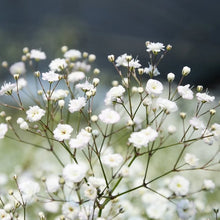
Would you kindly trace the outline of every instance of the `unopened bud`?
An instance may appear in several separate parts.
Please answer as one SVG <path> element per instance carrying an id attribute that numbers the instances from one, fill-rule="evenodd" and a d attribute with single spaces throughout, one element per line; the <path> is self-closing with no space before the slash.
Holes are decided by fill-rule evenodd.
<path id="1" fill-rule="evenodd" d="M 108 55 L 108 59 L 110 62 L 114 62 L 115 58 L 114 55 Z"/>
<path id="2" fill-rule="evenodd" d="M 9 121 L 13 118 L 11 116 L 7 116 L 5 119 L 7 121 Z"/>
<path id="3" fill-rule="evenodd" d="M 180 115 L 181 118 L 184 119 L 186 118 L 186 113 L 185 112 L 181 112 Z"/>
<path id="4" fill-rule="evenodd" d="M 59 100 L 58 103 L 59 107 L 62 108 L 64 107 L 65 103 L 65 101 L 63 100 Z"/>
<path id="5" fill-rule="evenodd" d="M 216 112 L 216 110 L 214 109 L 210 109 L 209 111 L 211 115 L 214 115 Z"/>
<path id="6" fill-rule="evenodd" d="M 143 75 L 144 71 L 144 69 L 142 68 L 138 68 L 138 71 L 139 75 Z"/>
<path id="7" fill-rule="evenodd" d="M 125 87 L 128 87 L 128 78 L 123 78 L 122 83 Z"/>
<path id="8" fill-rule="evenodd" d="M 197 88 L 197 92 L 202 92 L 203 90 L 203 86 L 202 85 L 198 85 Z"/>
<path id="9" fill-rule="evenodd" d="M 168 44 L 166 47 L 166 48 L 169 52 L 172 48 L 172 45 Z"/>
<path id="10" fill-rule="evenodd" d="M 96 55 L 92 54 L 90 54 L 88 58 L 89 63 L 90 62 L 94 62 L 96 59 Z"/>
<path id="11" fill-rule="evenodd" d="M 5 117 L 6 115 L 5 111 L 1 111 L 0 113 L 0 117 Z"/>
<path id="12" fill-rule="evenodd" d="M 131 55 L 127 55 L 125 59 L 126 59 L 127 62 L 130 62 L 132 60 L 132 56 Z"/>
<path id="13" fill-rule="evenodd" d="M 89 54 L 87 53 L 89 52 L 83 52 L 83 58 L 87 58 Z"/>
<path id="14" fill-rule="evenodd" d="M 187 66 L 184 66 L 182 70 L 182 74 L 183 76 L 187 76 L 191 71 L 191 68 Z"/>
<path id="15" fill-rule="evenodd" d="M 38 95 L 42 95 L 43 93 L 43 91 L 42 90 L 38 90 L 37 93 Z"/>
<path id="16" fill-rule="evenodd" d="M 16 81 L 18 80 L 19 76 L 19 74 L 14 74 L 13 76 Z"/>
<path id="17" fill-rule="evenodd" d="M 9 191 L 8 189 L 8 193 L 10 196 L 14 194 L 14 192 L 11 188 Z"/>
<path id="18" fill-rule="evenodd" d="M 144 92 L 144 88 L 142 87 L 138 87 L 137 90 L 139 94 L 140 92 L 140 94 Z"/>
<path id="19" fill-rule="evenodd" d="M 171 73 L 169 73 L 168 72 L 167 77 L 168 82 L 173 82 L 175 78 L 175 74 Z"/>
<path id="20" fill-rule="evenodd" d="M 89 133 L 93 132 L 92 131 L 92 128 L 89 126 L 88 126 L 84 129 Z"/>
<path id="21" fill-rule="evenodd" d="M 26 55 L 22 55 L 21 59 L 23 62 L 27 61 L 27 59 Z"/>
<path id="22" fill-rule="evenodd" d="M 117 80 L 113 80 L 115 81 L 112 81 L 112 86 L 116 87 L 116 86 L 120 85 L 119 84 Z"/>
<path id="23" fill-rule="evenodd" d="M 40 77 L 40 73 L 41 72 L 37 71 L 34 73 L 36 77 Z"/>
<path id="24" fill-rule="evenodd" d="M 97 75 L 101 72 L 100 71 L 98 68 L 95 68 L 93 71 L 94 74 Z"/>
<path id="25" fill-rule="evenodd" d="M 99 84 L 100 80 L 98 78 L 94 78 L 93 80 L 93 84 L 95 87 Z"/>
<path id="26" fill-rule="evenodd" d="M 176 128 L 174 125 L 169 125 L 168 128 L 168 133 L 171 134 L 175 133 L 177 129 Z"/>
<path id="27" fill-rule="evenodd" d="M 8 66 L 8 62 L 7 61 L 3 61 L 2 63 L 2 67 L 7 68 Z"/>
<path id="28" fill-rule="evenodd" d="M 23 50 L 24 55 L 25 54 L 29 52 L 29 48 L 28 47 L 24 47 Z"/>
<path id="29" fill-rule="evenodd" d="M 133 120 L 129 119 L 127 123 L 128 126 L 133 126 L 135 124 Z"/>
<path id="30" fill-rule="evenodd" d="M 46 177 L 42 177 L 41 180 L 43 183 L 46 182 Z"/>
<path id="31" fill-rule="evenodd" d="M 68 47 L 65 45 L 61 47 L 61 52 L 64 53 L 68 51 Z"/>
<path id="32" fill-rule="evenodd" d="M 92 115 L 91 117 L 91 121 L 94 122 L 96 122 L 98 120 L 98 116 L 96 115 Z"/>
<path id="33" fill-rule="evenodd" d="M 132 93 L 137 93 L 138 92 L 138 88 L 135 86 L 133 86 L 132 89 Z"/>
<path id="34" fill-rule="evenodd" d="M 146 47 L 150 44 L 150 41 L 146 41 L 145 43 Z"/>

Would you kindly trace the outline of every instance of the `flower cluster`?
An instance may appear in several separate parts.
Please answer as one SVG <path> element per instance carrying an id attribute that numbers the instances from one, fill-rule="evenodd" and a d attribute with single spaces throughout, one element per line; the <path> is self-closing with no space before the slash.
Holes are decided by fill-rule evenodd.
<path id="1" fill-rule="evenodd" d="M 6 103 L 0 102 L 1 109 L 0 138 L 12 138 L 23 144 L 29 145 L 47 153 L 41 155 L 32 174 L 27 175 L 26 170 L 20 172 L 18 176 L 14 176 L 16 187 L 7 194 L 3 189 L 0 193 L 0 219 L 24 219 L 28 217 L 36 219 L 31 213 L 27 214 L 27 207 L 34 206 L 39 211 L 39 219 L 78 219 L 82 220 L 161 219 L 189 219 L 197 216 L 206 218 L 210 211 L 203 208 L 208 205 L 205 196 L 199 196 L 201 191 L 208 192 L 213 192 L 217 183 L 208 177 L 198 175 L 202 183 L 198 185 L 196 176 L 185 174 L 199 171 L 219 171 L 219 151 L 216 146 L 220 139 L 220 125 L 213 120 L 220 103 L 214 103 L 215 97 L 203 91 L 202 86 L 197 86 L 196 90 L 189 84 L 183 84 L 185 77 L 189 75 L 191 70 L 188 66 L 183 67 L 179 82 L 176 86 L 174 79 L 176 75 L 172 73 L 167 73 L 167 82 L 162 82 L 154 77 L 160 74 L 158 65 L 167 53 L 171 50 L 172 46 L 146 41 L 146 51 L 150 58 L 147 67 L 143 66 L 138 59 L 126 54 L 116 57 L 109 54 L 108 59 L 113 65 L 121 81 L 113 81 L 112 86 L 104 95 L 103 102 L 99 96 L 96 100 L 100 85 L 99 69 L 92 67 L 97 56 L 63 46 L 61 50 L 64 55 L 51 61 L 47 69 L 42 71 L 35 69 L 33 75 L 37 86 L 31 81 L 32 89 L 25 91 L 29 83 L 25 78 L 25 73 L 30 74 L 31 69 L 40 65 L 33 65 L 46 59 L 46 54 L 40 50 L 24 48 L 21 61 L 11 65 L 9 70 L 13 77 L 11 82 L 5 83 L 1 86 L 0 95 L 13 100 Z M 44 158 L 48 154 L 52 155 L 56 161 L 56 165 Z M 12 116 L 6 113 L 7 107 L 16 111 Z M 192 110 L 188 107 L 195 103 Z M 213 146 L 202 148 L 207 144 Z M 186 111 L 186 105 L 190 110 Z M 25 95 L 32 100 L 26 99 Z"/>

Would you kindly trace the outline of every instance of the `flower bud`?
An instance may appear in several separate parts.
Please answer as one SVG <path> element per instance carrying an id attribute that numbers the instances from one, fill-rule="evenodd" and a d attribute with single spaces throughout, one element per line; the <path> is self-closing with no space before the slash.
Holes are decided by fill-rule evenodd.
<path id="1" fill-rule="evenodd" d="M 61 52 L 64 53 L 68 51 L 68 47 L 64 45 L 64 46 L 61 47 Z"/>
<path id="2" fill-rule="evenodd" d="M 99 133 L 99 131 L 95 129 L 96 130 L 92 130 L 92 132 L 93 136 L 98 137 Z"/>
<path id="3" fill-rule="evenodd" d="M 181 112 L 180 115 L 181 118 L 184 119 L 186 118 L 186 113 L 185 112 Z"/>
<path id="4" fill-rule="evenodd" d="M 191 71 L 191 68 L 187 66 L 184 66 L 182 70 L 182 74 L 183 76 L 187 76 Z"/>
<path id="5" fill-rule="evenodd" d="M 138 92 L 138 88 L 135 86 L 133 86 L 132 89 L 132 93 L 137 93 Z"/>
<path id="6" fill-rule="evenodd" d="M 4 209 L 7 213 L 11 213 L 9 212 L 13 211 L 13 207 L 12 204 L 8 203 L 4 205 Z"/>
<path id="7" fill-rule="evenodd" d="M 24 121 L 24 123 L 23 121 L 20 125 L 20 128 L 23 130 L 28 130 L 29 128 L 28 123 Z"/>
<path id="8" fill-rule="evenodd" d="M 139 75 L 143 75 L 144 71 L 144 69 L 142 68 L 138 68 L 138 71 Z"/>
<path id="9" fill-rule="evenodd" d="M 172 49 L 172 45 L 168 44 L 166 47 L 166 50 L 170 51 Z"/>
<path id="10" fill-rule="evenodd" d="M 62 108 L 64 107 L 65 103 L 65 101 L 63 100 L 59 100 L 58 103 L 59 107 Z"/>
<path id="11" fill-rule="evenodd" d="M 2 63 L 2 67 L 7 68 L 8 66 L 8 62 L 7 61 L 3 61 Z"/>
<path id="12" fill-rule="evenodd" d="M 197 92 L 202 92 L 203 90 L 203 86 L 202 85 L 198 85 L 197 88 Z"/>
<path id="13" fill-rule="evenodd" d="M 127 55 L 125 59 L 126 59 L 127 62 L 130 62 L 132 60 L 132 56 L 131 55 Z"/>
<path id="14" fill-rule="evenodd" d="M 174 134 L 176 131 L 177 130 L 175 126 L 173 125 L 169 125 L 168 128 L 168 133 L 170 134 Z"/>
<path id="15" fill-rule="evenodd" d="M 65 183 L 65 179 L 62 177 L 60 177 L 59 182 L 60 185 L 64 185 Z"/>
<path id="16" fill-rule="evenodd" d="M 10 196 L 14 194 L 14 192 L 11 188 L 8 192 L 8 193 Z"/>
<path id="17" fill-rule="evenodd" d="M 108 55 L 108 59 L 110 62 L 114 62 L 115 58 L 114 55 Z"/>
<path id="18" fill-rule="evenodd" d="M 26 55 L 22 55 L 21 59 L 23 62 L 27 61 L 27 59 Z"/>
<path id="19" fill-rule="evenodd" d="M 168 82 L 173 82 L 175 78 L 175 74 L 171 73 L 169 73 L 168 72 L 167 77 Z"/>
<path id="20" fill-rule="evenodd" d="M 97 75 L 101 72 L 100 71 L 98 68 L 95 68 L 93 71 L 94 74 Z"/>
<path id="21" fill-rule="evenodd" d="M 143 87 L 138 87 L 137 90 L 139 94 L 140 92 L 140 94 L 144 92 L 144 91 Z"/>
<path id="22" fill-rule="evenodd" d="M 91 117 L 91 121 L 94 122 L 96 122 L 98 120 L 98 116 L 96 115 L 92 115 Z"/>
<path id="23" fill-rule="evenodd" d="M 210 109 L 209 111 L 211 115 L 214 115 L 216 112 L 216 110 L 214 109 Z"/>
<path id="24" fill-rule="evenodd" d="M 46 219 L 44 213 L 43 212 L 39 212 L 38 215 L 40 219 L 41 220 L 45 220 Z"/>
<path id="25" fill-rule="evenodd" d="M 93 80 L 93 84 L 95 87 L 99 84 L 100 80 L 98 78 L 94 78 Z"/>
<path id="26" fill-rule="evenodd" d="M 87 53 L 89 52 L 83 52 L 83 58 L 87 58 L 89 54 Z"/>
<path id="27" fill-rule="evenodd" d="M 29 48 L 28 47 L 24 47 L 23 50 L 24 55 L 25 54 L 29 52 Z"/>
<path id="28" fill-rule="evenodd" d="M 150 41 L 146 41 L 145 43 L 146 47 L 151 43 Z"/>
<path id="29" fill-rule="evenodd" d="M 9 121 L 13 118 L 11 116 L 7 116 L 5 120 L 8 121 Z"/>
<path id="30" fill-rule="evenodd" d="M 19 74 L 14 74 L 13 76 L 16 81 L 18 80 L 19 76 Z"/>
<path id="31" fill-rule="evenodd" d="M 46 177 L 43 176 L 41 179 L 41 180 L 44 184 L 46 181 Z"/>
<path id="32" fill-rule="evenodd" d="M 42 95 L 43 93 L 43 91 L 42 90 L 38 90 L 37 93 L 38 95 Z"/>
<path id="33" fill-rule="evenodd" d="M 128 126 L 133 126 L 135 124 L 133 120 L 129 119 L 127 123 Z"/>
<path id="34" fill-rule="evenodd" d="M 36 77 L 40 77 L 40 73 L 41 72 L 37 71 L 34 73 Z"/>
<path id="35" fill-rule="evenodd" d="M 119 84 L 117 80 L 113 80 L 115 81 L 112 81 L 112 86 L 116 87 L 117 85 L 118 87 L 118 83 Z"/>
<path id="36" fill-rule="evenodd" d="M 93 132 L 92 131 L 92 128 L 88 126 L 84 129 L 89 133 Z"/>
<path id="37" fill-rule="evenodd" d="M 26 54 L 27 59 L 30 59 L 30 53 L 29 52 L 27 53 Z M 31 64 L 32 66 L 32 62 L 30 62 Z"/>
<path id="38" fill-rule="evenodd" d="M 96 59 L 96 55 L 92 54 L 90 54 L 88 58 L 89 62 L 94 62 Z"/>
<path id="39" fill-rule="evenodd" d="M 0 113 L 0 117 L 5 117 L 6 115 L 5 111 L 1 111 Z"/>

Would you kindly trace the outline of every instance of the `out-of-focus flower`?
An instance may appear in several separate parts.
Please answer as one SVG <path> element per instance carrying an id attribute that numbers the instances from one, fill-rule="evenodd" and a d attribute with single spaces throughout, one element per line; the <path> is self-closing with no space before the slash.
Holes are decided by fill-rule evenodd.
<path id="1" fill-rule="evenodd" d="M 187 220 L 194 216 L 196 213 L 196 209 L 194 203 L 189 201 L 190 200 L 185 199 L 183 200 L 179 200 L 181 201 L 177 202 L 177 213 L 180 219 L 183 220 Z"/>
<path id="2" fill-rule="evenodd" d="M 84 196 L 90 199 L 91 200 L 92 200 L 96 199 L 97 193 L 97 191 L 95 187 L 91 185 L 84 185 L 83 189 L 84 187 Z"/>
<path id="3" fill-rule="evenodd" d="M 59 80 L 59 76 L 61 76 L 53 71 L 49 71 L 49 72 L 42 73 L 42 80 L 43 80 L 47 81 L 51 83 Z"/>
<path id="4" fill-rule="evenodd" d="M 46 182 L 46 186 L 49 193 L 53 193 L 57 191 L 60 187 L 59 181 L 59 177 L 55 175 L 51 175 L 47 177 Z"/>
<path id="5" fill-rule="evenodd" d="M 7 124 L 3 123 L 0 123 L 0 139 L 3 139 L 8 130 L 8 128 Z"/>
<path id="6" fill-rule="evenodd" d="M 158 106 L 163 109 L 168 113 L 176 112 L 178 109 L 178 108 L 175 102 L 171 101 L 167 99 L 162 98 L 158 98 L 156 103 L 157 103 Z"/>
<path id="7" fill-rule="evenodd" d="M 81 56 L 82 56 L 80 51 L 75 49 L 70 49 L 72 50 L 69 50 L 64 53 L 64 57 L 69 59 L 74 60 L 81 58 Z"/>
<path id="8" fill-rule="evenodd" d="M 24 62 L 18 62 L 14 63 L 14 64 L 10 66 L 9 70 L 12 75 L 18 74 L 21 75 L 26 73 L 26 70 Z"/>
<path id="9" fill-rule="evenodd" d="M 144 68 L 144 72 L 149 75 L 152 76 L 156 76 L 160 75 L 160 73 L 157 68 L 158 67 L 153 66 L 150 64 L 149 63 L 149 67 Z"/>
<path id="10" fill-rule="evenodd" d="M 86 104 L 86 99 L 83 97 L 77 97 L 79 98 L 70 100 L 68 107 L 69 105 L 69 108 L 68 108 L 71 113 L 73 113 L 77 111 L 80 111 Z"/>
<path id="11" fill-rule="evenodd" d="M 197 166 L 199 160 L 195 155 L 188 153 L 186 153 L 186 155 L 184 157 L 185 162 L 191 166 L 193 167 Z"/>
<path id="12" fill-rule="evenodd" d="M 98 116 L 100 120 L 104 123 L 109 124 L 113 124 L 117 123 L 120 119 L 120 115 L 115 111 L 111 109 L 105 109 L 98 115 L 100 116 Z"/>
<path id="13" fill-rule="evenodd" d="M 57 58 L 53 60 L 52 60 L 50 64 L 49 65 L 50 70 L 54 71 L 58 71 L 59 72 L 66 68 L 67 67 L 67 63 L 66 63 L 65 59 Z"/>
<path id="14" fill-rule="evenodd" d="M 215 184 L 212 180 L 208 179 L 205 179 L 203 182 L 203 186 L 206 190 L 213 191 L 215 188 Z"/>
<path id="15" fill-rule="evenodd" d="M 125 90 L 123 86 L 119 85 L 118 86 L 112 87 L 107 93 L 104 101 L 106 105 L 108 105 L 112 104 L 112 102 L 117 100 L 117 98 L 122 97 L 123 93 L 124 95 Z"/>
<path id="16" fill-rule="evenodd" d="M 177 175 L 178 176 L 174 176 L 171 181 L 169 185 L 169 189 L 174 192 L 177 196 L 182 196 L 187 194 L 189 190 L 189 181 L 185 178 L 181 176 Z"/>
<path id="17" fill-rule="evenodd" d="M 17 84 L 15 88 L 12 90 L 15 92 L 18 90 L 16 89 L 20 90 L 24 88 L 25 86 L 26 88 L 27 82 L 24 78 L 19 78 L 17 82 Z"/>
<path id="18" fill-rule="evenodd" d="M 206 93 L 197 93 L 196 96 L 199 101 L 204 102 L 213 102 L 215 98 L 214 96 L 210 96 Z"/>
<path id="19" fill-rule="evenodd" d="M 190 124 L 191 125 L 192 125 L 194 129 L 205 129 L 205 125 L 204 124 L 201 120 L 196 117 L 192 117 L 194 118 L 191 118 L 189 122 Z"/>
<path id="20" fill-rule="evenodd" d="M 65 217 L 65 218 L 69 219 L 74 220 L 78 219 L 78 215 L 80 210 L 79 206 L 75 203 L 71 202 L 67 202 L 63 204 L 62 209 L 62 213 Z"/>
<path id="21" fill-rule="evenodd" d="M 11 82 L 7 83 L 6 82 L 1 86 L 0 95 L 0 96 L 10 93 L 11 93 L 14 88 L 16 88 L 16 84 L 14 83 L 9 83 Z"/>
<path id="22" fill-rule="evenodd" d="M 68 76 L 68 81 L 74 83 L 81 80 L 85 78 L 85 73 L 81 71 L 73 71 L 75 72 L 71 72 Z"/>
<path id="23" fill-rule="evenodd" d="M 190 84 L 188 84 L 184 86 L 179 86 L 177 87 L 179 95 L 182 96 L 183 99 L 187 99 L 189 100 L 193 99 L 193 93 L 191 89 L 189 88 L 190 86 Z"/>
<path id="24" fill-rule="evenodd" d="M 123 157 L 119 154 L 115 153 L 117 154 L 107 154 L 102 156 L 102 160 L 103 164 L 112 168 L 114 167 L 118 167 L 122 162 L 123 161 Z"/>
<path id="25" fill-rule="evenodd" d="M 163 48 L 165 47 L 162 43 L 156 42 L 158 43 L 150 42 L 151 43 L 147 44 L 147 52 L 150 52 L 157 53 L 165 49 Z"/>
<path id="26" fill-rule="evenodd" d="M 45 60 L 46 59 L 46 55 L 45 52 L 35 49 L 32 49 L 30 52 L 30 57 L 31 59 L 35 59 L 37 61 L 41 60 Z"/>

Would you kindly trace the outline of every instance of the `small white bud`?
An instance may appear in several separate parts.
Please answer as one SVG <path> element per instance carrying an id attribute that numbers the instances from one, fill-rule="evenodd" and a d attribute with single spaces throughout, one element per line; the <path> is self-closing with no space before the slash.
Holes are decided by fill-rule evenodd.
<path id="1" fill-rule="evenodd" d="M 40 73 L 41 72 L 37 71 L 34 73 L 36 77 L 40 77 Z"/>
<path id="2" fill-rule="evenodd" d="M 96 115 L 92 115 L 91 117 L 91 121 L 94 122 L 96 122 L 98 120 L 98 116 Z"/>
<path id="3" fill-rule="evenodd" d="M 171 73 L 169 73 L 168 72 L 167 77 L 168 82 L 173 82 L 173 81 L 175 78 L 175 74 Z"/>
<path id="4" fill-rule="evenodd" d="M 25 54 L 29 52 L 29 48 L 28 47 L 24 47 L 23 50 L 24 55 Z"/>
<path id="5" fill-rule="evenodd" d="M 96 130 L 92 130 L 92 134 L 96 137 L 98 137 L 99 133 L 99 131 L 95 129 Z"/>
<path id="6" fill-rule="evenodd" d="M 23 121 L 20 125 L 20 128 L 23 130 L 28 130 L 29 128 L 28 123 L 24 121 L 24 123 Z"/>
<path id="7" fill-rule="evenodd" d="M 138 71 L 139 75 L 143 75 L 144 71 L 144 69 L 142 68 L 138 68 Z"/>
<path id="8" fill-rule="evenodd" d="M 87 53 L 89 52 L 83 52 L 83 58 L 87 58 L 89 54 Z"/>
<path id="9" fill-rule="evenodd" d="M 64 45 L 64 46 L 61 47 L 61 52 L 63 53 L 67 52 L 68 48 L 68 47 Z"/>
<path id="10" fill-rule="evenodd" d="M 187 66 L 184 66 L 182 70 L 182 74 L 183 76 L 187 76 L 191 71 L 191 68 Z"/>
<path id="11" fill-rule="evenodd" d="M 186 118 L 186 113 L 185 112 L 181 112 L 180 115 L 181 118 L 184 119 Z"/>
<path id="12" fill-rule="evenodd" d="M 98 78 L 94 78 L 93 80 L 93 84 L 95 87 L 99 84 L 100 80 Z"/>
<path id="13" fill-rule="evenodd" d="M 137 90 L 139 94 L 140 92 L 140 94 L 144 92 L 144 88 L 142 87 L 138 87 Z"/>
<path id="14" fill-rule="evenodd" d="M 5 111 L 1 111 L 0 113 L 0 117 L 5 117 L 6 115 Z"/>
<path id="15" fill-rule="evenodd" d="M 89 97 L 93 96 L 93 94 L 91 90 L 86 92 L 86 96 Z"/>
<path id="16" fill-rule="evenodd" d="M 117 80 L 113 80 L 115 81 L 112 81 L 112 86 L 116 87 L 117 85 L 118 87 L 119 83 Z"/>
<path id="17" fill-rule="evenodd" d="M 90 54 L 88 58 L 89 62 L 94 62 L 96 59 L 96 55 L 92 54 Z"/>
<path id="18" fill-rule="evenodd" d="M 88 126 L 84 129 L 89 133 L 93 132 L 92 131 L 92 128 Z"/>
<path id="19" fill-rule="evenodd" d="M 130 62 L 132 60 L 132 56 L 131 55 L 127 55 L 125 59 L 126 59 L 127 62 Z"/>
<path id="20" fill-rule="evenodd" d="M 125 87 L 128 87 L 128 78 L 123 78 L 122 83 Z"/>
<path id="21" fill-rule="evenodd" d="M 43 90 L 38 90 L 37 93 L 38 95 L 42 95 L 43 94 Z"/>
<path id="22" fill-rule="evenodd" d="M 22 55 L 21 59 L 23 62 L 27 61 L 27 59 L 26 55 Z"/>
<path id="23" fill-rule="evenodd" d="M 172 48 L 172 45 L 168 44 L 166 47 L 166 48 L 169 52 Z"/>
<path id="24" fill-rule="evenodd" d="M 213 115 L 217 112 L 216 111 L 215 109 L 211 109 L 209 110 L 211 115 Z"/>
<path id="25" fill-rule="evenodd" d="M 65 103 L 65 101 L 63 100 L 59 100 L 58 103 L 59 107 L 62 108 L 64 107 Z"/>
<path id="26" fill-rule="evenodd" d="M 14 74 L 13 76 L 16 81 L 18 80 L 19 76 L 19 74 Z"/>
<path id="27" fill-rule="evenodd" d="M 110 62 L 114 62 L 115 58 L 115 56 L 113 55 L 108 55 L 108 59 Z"/>
<path id="28" fill-rule="evenodd" d="M 5 120 L 8 121 L 9 121 L 13 118 L 11 116 L 7 116 Z"/>
<path id="29" fill-rule="evenodd" d="M 129 119 L 127 123 L 128 126 L 133 126 L 135 124 L 133 120 Z"/>
<path id="30" fill-rule="evenodd" d="M 135 86 L 133 86 L 132 89 L 132 93 L 137 93 L 138 92 L 138 88 Z"/>
<path id="31" fill-rule="evenodd" d="M 94 74 L 97 75 L 101 72 L 100 71 L 98 68 L 95 68 L 93 71 Z"/>
<path id="32" fill-rule="evenodd" d="M 145 43 L 146 47 L 151 43 L 150 41 L 146 41 Z"/>
<path id="33" fill-rule="evenodd" d="M 17 119 L 17 124 L 20 124 L 24 122 L 24 119 L 20 117 Z"/>
<path id="34" fill-rule="evenodd" d="M 197 88 L 197 92 L 202 92 L 203 90 L 203 86 L 202 85 L 198 85 Z"/>
<path id="35" fill-rule="evenodd" d="M 168 128 L 168 133 L 171 134 L 175 133 L 177 129 L 176 130 L 176 126 L 172 125 L 169 125 Z"/>
<path id="36" fill-rule="evenodd" d="M 4 205 L 4 210 L 8 213 L 10 213 L 13 209 L 13 205 L 9 203 L 8 203 Z"/>
<path id="37" fill-rule="evenodd" d="M 7 61 L 3 61 L 2 63 L 2 67 L 7 68 L 8 66 L 8 62 Z"/>

